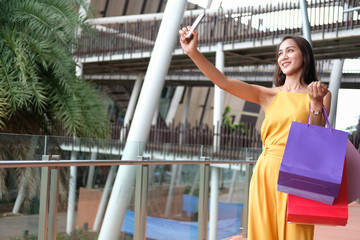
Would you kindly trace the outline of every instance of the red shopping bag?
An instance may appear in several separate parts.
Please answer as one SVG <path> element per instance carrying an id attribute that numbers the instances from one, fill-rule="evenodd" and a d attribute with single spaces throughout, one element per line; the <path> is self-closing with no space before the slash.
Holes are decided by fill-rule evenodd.
<path id="1" fill-rule="evenodd" d="M 347 179 L 346 162 L 344 166 L 342 181 L 340 188 L 338 197 L 335 198 L 333 205 L 331 205 L 303 198 L 293 195 L 289 194 L 288 197 L 287 220 L 289 222 L 308 224 L 313 224 L 336 225 L 344 226 L 347 224 L 348 216 L 348 202 L 347 183 Z"/>

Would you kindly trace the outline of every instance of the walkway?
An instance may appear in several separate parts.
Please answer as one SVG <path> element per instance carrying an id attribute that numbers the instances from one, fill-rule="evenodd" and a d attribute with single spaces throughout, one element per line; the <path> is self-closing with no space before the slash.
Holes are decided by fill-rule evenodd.
<path id="1" fill-rule="evenodd" d="M 315 233 L 314 240 L 358 240 L 360 235 L 360 203 L 354 202 L 349 205 L 349 216 L 348 223 L 345 227 L 339 226 L 325 226 L 317 225 L 315 228 Z M 247 239 L 240 236 L 236 236 L 229 238 L 225 240 L 243 240 Z"/>
<path id="2" fill-rule="evenodd" d="M 349 218 L 347 226 L 343 227 L 339 226 L 334 227 L 330 226 L 316 226 L 315 232 L 315 236 L 314 240 L 358 240 L 360 235 L 360 204 L 355 202 L 349 205 Z M 12 237 L 21 236 L 24 229 L 29 230 L 30 235 L 37 232 L 38 215 L 31 215 L 29 216 L 18 216 L 0 217 L 0 240 L 7 240 Z M 66 213 L 61 212 L 58 216 L 58 231 L 65 232 Z M 236 237 L 229 238 L 226 240 L 244 240 L 247 238 L 243 238 L 238 236 Z"/>

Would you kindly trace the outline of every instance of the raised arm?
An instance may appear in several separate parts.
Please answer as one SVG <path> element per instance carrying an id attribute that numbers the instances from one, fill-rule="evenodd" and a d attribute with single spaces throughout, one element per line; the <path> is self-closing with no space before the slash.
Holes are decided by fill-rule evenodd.
<path id="1" fill-rule="evenodd" d="M 180 38 L 180 42 L 182 47 L 185 52 L 192 60 L 202 73 L 215 84 L 220 88 L 238 97 L 247 101 L 253 102 L 258 104 L 265 110 L 270 103 L 275 92 L 273 88 L 267 88 L 262 86 L 250 84 L 237 80 L 227 77 L 220 71 L 211 63 L 199 52 L 197 48 L 198 34 L 195 30 L 193 33 L 193 37 L 189 40 L 185 38 L 189 28 L 191 27 L 185 28 L 185 27 L 179 30 Z"/>

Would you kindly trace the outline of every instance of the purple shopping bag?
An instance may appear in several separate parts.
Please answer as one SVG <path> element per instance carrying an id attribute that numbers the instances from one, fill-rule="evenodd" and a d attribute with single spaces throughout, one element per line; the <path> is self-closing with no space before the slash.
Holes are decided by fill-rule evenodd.
<path id="1" fill-rule="evenodd" d="M 359 186 L 360 180 L 360 154 L 359 152 L 349 140 L 348 140 L 346 152 L 347 170 L 348 193 L 348 202 L 350 203 L 354 201 L 358 198 L 360 198 L 360 184 Z"/>
<path id="2" fill-rule="evenodd" d="M 328 120 L 325 108 L 323 108 L 325 119 L 329 128 L 309 124 L 310 110 L 307 123 L 292 122 L 282 161 L 280 168 L 278 180 L 278 191 L 287 193 L 312 200 L 328 204 L 333 204 L 334 198 L 338 196 L 342 178 L 346 150 L 348 138 L 348 132 L 332 129 Z"/>

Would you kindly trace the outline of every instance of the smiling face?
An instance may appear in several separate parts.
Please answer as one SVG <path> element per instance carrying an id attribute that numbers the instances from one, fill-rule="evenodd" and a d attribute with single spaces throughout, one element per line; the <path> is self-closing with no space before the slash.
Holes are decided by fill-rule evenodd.
<path id="1" fill-rule="evenodd" d="M 287 76 L 301 76 L 302 69 L 303 65 L 303 58 L 302 53 L 300 49 L 294 40 L 290 39 L 287 39 L 281 43 L 278 53 L 278 57 L 277 61 L 280 68 L 283 73 Z"/>

